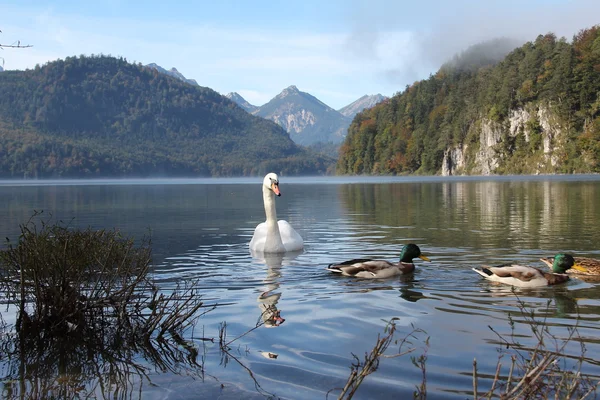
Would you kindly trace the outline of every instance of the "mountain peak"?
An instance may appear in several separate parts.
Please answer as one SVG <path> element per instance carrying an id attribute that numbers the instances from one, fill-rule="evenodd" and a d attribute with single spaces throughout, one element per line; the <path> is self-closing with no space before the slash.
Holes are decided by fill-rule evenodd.
<path id="1" fill-rule="evenodd" d="M 260 117 L 272 120 L 284 128 L 295 142 L 302 145 L 312 145 L 316 143 L 330 143 L 334 146 L 338 146 L 343 141 L 353 117 L 363 109 L 372 107 L 377 103 L 388 98 L 380 94 L 374 95 L 365 95 L 338 111 L 333 109 L 312 95 L 301 91 L 294 85 L 289 85 L 267 103 L 259 107 L 251 105 L 238 92 L 231 92 L 224 96 L 233 101 L 246 111 Z"/>
<path id="2" fill-rule="evenodd" d="M 146 67 L 154 69 L 161 73 L 171 76 L 180 80 L 187 83 L 191 84 L 195 86 L 199 86 L 197 82 L 193 79 L 188 79 L 182 74 L 174 67 L 173 67 L 169 70 L 167 70 L 163 68 L 155 63 L 151 63 L 146 65 Z"/>
<path id="3" fill-rule="evenodd" d="M 79 56 L 50 62 L 34 70 L 11 72 L 10 79 L 0 79 L 0 120 L 2 140 L 21 148 L 37 143 L 53 143 L 18 160 L 5 151 L 0 152 L 0 163 L 9 167 L 0 171 L 1 178 L 37 179 L 54 177 L 77 178 L 184 176 L 247 176 L 259 174 L 268 165 L 278 166 L 286 175 L 301 174 L 322 174 L 334 159 L 310 153 L 296 146 L 282 128 L 246 113 L 211 88 L 190 86 L 155 70 L 109 56 Z M 36 89 L 47 94 L 46 103 L 33 101 Z M 52 146 L 73 148 L 73 152 L 53 153 Z M 56 160 L 41 167 L 40 160 Z M 24 134 L 20 127 L 31 122 Z M 140 123 L 140 116 L 153 116 Z M 77 135 L 77 142 L 68 138 Z"/>
<path id="4" fill-rule="evenodd" d="M 287 96 L 293 95 L 297 95 L 302 93 L 295 85 L 291 85 L 283 90 L 280 94 L 275 97 L 278 98 L 283 98 Z"/>
<path id="5" fill-rule="evenodd" d="M 373 95 L 364 95 L 352 103 L 338 110 L 342 114 L 347 117 L 353 118 L 356 114 L 367 108 L 371 108 L 383 100 L 387 99 L 387 97 L 382 95 L 378 93 L 379 94 Z"/>
<path id="6" fill-rule="evenodd" d="M 250 113 L 252 113 L 260 107 L 255 106 L 251 104 L 247 101 L 239 94 L 236 92 L 231 92 L 224 96 L 226 97 L 237 104 L 246 111 Z"/>
<path id="7" fill-rule="evenodd" d="M 295 85 L 291 85 L 257 110 L 254 114 L 258 116 L 272 120 L 288 131 L 292 140 L 301 145 L 310 145 L 317 142 L 339 144 L 345 135 L 351 121 L 309 93 L 300 91 Z"/>

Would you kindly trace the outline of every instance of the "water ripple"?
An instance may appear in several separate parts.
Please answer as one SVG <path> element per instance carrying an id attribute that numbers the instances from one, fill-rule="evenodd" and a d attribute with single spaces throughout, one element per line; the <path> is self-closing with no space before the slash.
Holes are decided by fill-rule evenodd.
<path id="1" fill-rule="evenodd" d="M 514 177 L 458 180 L 416 177 L 408 179 L 383 177 L 371 182 L 361 177 L 360 182 L 313 185 L 313 179 L 306 178 L 296 185 L 281 181 L 286 193 L 277 201 L 278 216 L 291 222 L 305 240 L 305 250 L 297 254 L 263 257 L 251 254 L 247 246 L 256 225 L 264 220 L 264 211 L 256 184 L 231 183 L 224 198 L 219 185 L 78 186 L 2 187 L 7 204 L 1 209 L 6 237 L 18 238 L 18 224 L 27 220 L 32 209 L 53 209 L 57 219 L 76 219 L 79 226 L 116 228 L 140 238 L 152 227 L 155 264 L 151 271 L 159 286 L 168 291 L 183 282 L 196 281 L 204 303 L 222 305 L 199 320 L 194 332 L 203 331 L 203 336 L 217 338 L 220 324 L 227 321 L 227 336 L 234 340 L 236 355 L 255 372 L 265 390 L 285 398 L 323 398 L 329 390 L 344 385 L 354 355 L 370 351 L 389 320 L 396 318 L 398 339 L 410 334 L 417 327 L 427 336 L 414 338 L 415 355 L 424 354 L 425 338 L 429 337 L 427 353 L 428 393 L 435 398 L 466 398 L 472 391 L 472 358 L 477 358 L 483 386 L 491 382 L 503 344 L 498 335 L 516 338 L 526 346 L 533 347 L 531 317 L 544 322 L 558 339 L 566 339 L 574 326 L 578 334 L 567 347 L 568 357 L 579 357 L 585 343 L 584 372 L 600 377 L 600 325 L 600 284 L 573 280 L 559 287 L 515 290 L 488 282 L 470 269 L 486 264 L 494 265 L 512 261 L 540 266 L 539 258 L 564 250 L 582 256 L 600 257 L 600 231 L 592 221 L 600 221 L 598 177 L 582 180 L 535 177 L 530 180 Z M 432 262 L 417 261 L 414 274 L 382 280 L 353 279 L 328 273 L 326 265 L 353 258 L 371 257 L 397 261 L 403 244 L 417 243 Z M 358 394 L 366 398 L 410 398 L 422 375 L 407 356 L 382 360 L 379 370 L 365 381 Z M 232 362 L 224 366 L 217 344 L 201 342 L 207 371 L 235 388 L 240 398 L 251 398 L 257 392 L 245 369 Z M 185 387 L 186 377 L 162 377 L 163 387 Z M 277 310 L 285 322 L 277 326 L 268 323 L 264 310 Z M 196 398 L 203 389 L 192 383 L 194 394 L 184 388 L 176 393 L 182 398 Z M 277 352 L 279 358 L 266 360 L 259 351 Z M 206 396 L 221 395 L 210 384 Z M 148 394 L 157 388 L 147 387 Z"/>

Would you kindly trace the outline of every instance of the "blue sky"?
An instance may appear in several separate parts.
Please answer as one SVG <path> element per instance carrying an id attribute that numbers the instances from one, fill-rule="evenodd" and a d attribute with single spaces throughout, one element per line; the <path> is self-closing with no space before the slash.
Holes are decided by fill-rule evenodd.
<path id="1" fill-rule="evenodd" d="M 72 55 L 107 54 L 124 57 L 133 62 L 156 63 L 167 69 L 175 67 L 186 76 L 223 94 L 236 91 L 254 105 L 262 105 L 291 84 L 310 93 L 337 110 L 366 94 L 392 95 L 417 80 L 426 78 L 456 53 L 484 40 L 501 36 L 517 38 L 525 42 L 549 31 L 569 39 L 579 30 L 600 23 L 600 0 L 529 0 L 479 1 L 471 0 L 437 1 L 367 0 L 242 1 L 224 0 L 201 1 L 49 0 L 45 1 L 21 0 L 8 2 L 0 0 L 0 44 L 11 44 L 19 40 L 34 47 L 26 49 L 5 49 L 0 52 L 5 69 L 24 69 Z"/>

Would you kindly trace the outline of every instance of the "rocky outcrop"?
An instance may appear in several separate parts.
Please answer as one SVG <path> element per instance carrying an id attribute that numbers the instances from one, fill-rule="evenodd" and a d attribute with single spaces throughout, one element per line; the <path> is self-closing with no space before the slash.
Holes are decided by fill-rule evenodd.
<path id="1" fill-rule="evenodd" d="M 535 134 L 540 142 L 539 148 L 533 151 L 539 151 L 541 156 L 534 173 L 540 173 L 550 170 L 558 164 L 557 150 L 564 135 L 559 122 L 552 112 L 551 106 L 545 105 L 530 110 L 522 109 L 511 110 L 505 121 L 501 123 L 495 122 L 487 118 L 482 118 L 469 129 L 475 129 L 479 136 L 478 149 L 470 149 L 466 143 L 445 150 L 440 174 L 444 176 L 469 174 L 490 175 L 495 174 L 498 168 L 511 162 L 512 152 L 516 150 L 514 143 L 518 143 L 517 137 L 523 135 L 523 141 L 528 144 L 533 140 Z M 502 142 L 510 139 L 511 145 Z"/>
<path id="2" fill-rule="evenodd" d="M 272 117 L 274 121 L 285 129 L 290 133 L 294 133 L 299 134 L 307 128 L 315 125 L 316 121 L 315 115 L 310 111 L 303 109 L 296 111 L 292 113 L 280 115 L 276 115 Z"/>
<path id="3" fill-rule="evenodd" d="M 495 150 L 497 144 L 501 142 L 502 138 L 502 127 L 498 124 L 485 118 L 481 123 L 480 144 L 479 150 L 476 154 L 475 159 L 475 167 L 476 173 L 483 175 L 491 175 L 499 165 L 499 159 Z"/>
<path id="4" fill-rule="evenodd" d="M 462 146 L 452 149 L 448 149 L 444 152 L 444 156 L 441 173 L 444 176 L 456 175 L 460 175 L 465 168 L 465 159 L 464 155 L 466 150 L 465 151 Z"/>
<path id="5" fill-rule="evenodd" d="M 529 112 L 523 109 L 516 110 L 511 110 L 509 114 L 508 120 L 509 126 L 508 132 L 511 137 L 515 137 L 522 131 L 525 136 L 525 139 L 528 143 L 529 139 L 529 131 L 524 129 L 526 123 L 530 120 L 531 116 Z"/>
<path id="6" fill-rule="evenodd" d="M 556 166 L 558 162 L 558 157 L 555 153 L 555 139 L 561 139 L 561 132 L 560 125 L 558 124 L 548 108 L 540 107 L 538 111 L 538 120 L 543 133 L 542 139 L 543 151 L 552 166 Z"/>

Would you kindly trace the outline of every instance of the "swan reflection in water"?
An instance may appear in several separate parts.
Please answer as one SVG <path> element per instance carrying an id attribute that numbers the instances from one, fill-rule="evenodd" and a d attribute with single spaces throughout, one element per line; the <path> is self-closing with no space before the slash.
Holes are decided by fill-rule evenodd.
<path id="1" fill-rule="evenodd" d="M 266 253 L 251 251 L 252 256 L 254 260 L 267 266 L 267 273 L 264 280 L 265 286 L 259 295 L 257 300 L 261 313 L 260 317 L 262 321 L 258 323 L 268 328 L 278 327 L 286 321 L 281 315 L 281 310 L 277 309 L 277 304 L 281 297 L 281 293 L 276 291 L 280 288 L 281 269 L 284 263 L 288 263 L 297 257 L 302 251 L 282 253 Z"/>
<path id="2" fill-rule="evenodd" d="M 281 296 L 281 293 L 274 293 L 271 291 L 267 291 L 260 294 L 258 298 L 259 306 L 262 312 L 261 316 L 264 326 L 268 328 L 277 327 L 284 323 L 285 319 L 281 316 L 281 312 L 276 306 L 278 301 Z"/>

